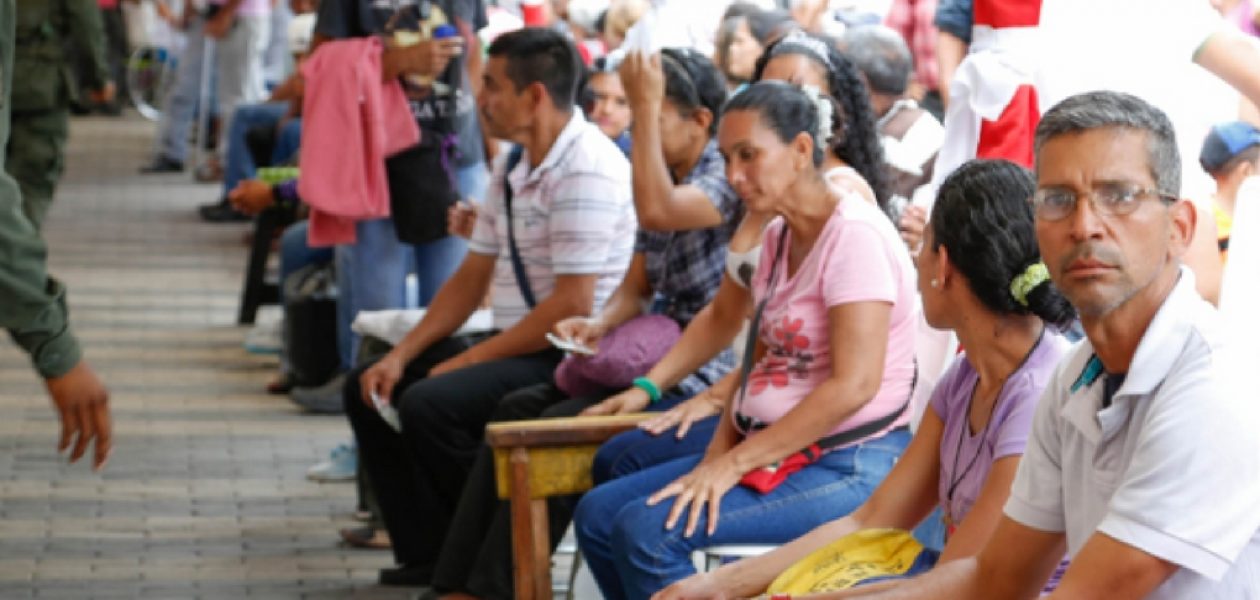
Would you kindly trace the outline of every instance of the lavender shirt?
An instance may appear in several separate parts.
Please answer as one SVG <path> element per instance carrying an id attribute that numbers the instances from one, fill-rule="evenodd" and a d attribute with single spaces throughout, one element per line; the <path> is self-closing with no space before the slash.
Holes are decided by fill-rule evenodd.
<path id="1" fill-rule="evenodd" d="M 938 486 L 940 503 L 948 523 L 960 523 L 978 499 L 993 463 L 1004 457 L 1022 455 L 1029 436 L 1036 406 L 1058 363 L 1071 346 L 1064 338 L 1047 330 L 1022 366 L 1008 378 L 998 398 L 986 431 L 971 433 L 968 422 L 968 406 L 979 376 L 963 354 L 959 355 L 939 381 L 931 396 L 930 406 L 944 424 L 939 451 L 941 466 Z M 1046 588 L 1053 590 L 1065 566 L 1064 562 Z"/>

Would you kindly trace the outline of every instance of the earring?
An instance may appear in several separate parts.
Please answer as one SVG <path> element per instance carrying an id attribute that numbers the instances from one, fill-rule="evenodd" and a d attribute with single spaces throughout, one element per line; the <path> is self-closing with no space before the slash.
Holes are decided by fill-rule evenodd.
<path id="1" fill-rule="evenodd" d="M 932 279 L 931 279 L 929 283 L 930 287 L 935 289 L 939 287 L 939 283 L 938 279 L 934 278 Z"/>

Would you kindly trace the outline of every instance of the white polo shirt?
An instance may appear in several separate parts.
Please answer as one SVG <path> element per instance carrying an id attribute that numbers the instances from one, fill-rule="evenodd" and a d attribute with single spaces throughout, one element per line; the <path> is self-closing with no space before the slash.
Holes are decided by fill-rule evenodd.
<path id="1" fill-rule="evenodd" d="M 592 311 L 597 312 L 620 283 L 632 257 L 637 225 L 631 193 L 629 163 L 615 144 L 577 109 L 537 168 L 530 169 L 528 151 L 508 176 L 513 190 L 512 213 L 513 233 L 536 302 L 543 302 L 553 291 L 557 275 L 598 275 Z M 494 171 L 485 203 L 480 210 L 469 243 L 469 252 L 497 257 L 491 292 L 495 328 L 502 330 L 511 327 L 531 310 L 524 300 L 515 273 L 509 249 L 502 168 Z"/>
<path id="2" fill-rule="evenodd" d="M 1063 360 L 1045 391 L 1004 513 L 1016 521 L 1041 531 L 1066 532 L 1069 556 L 1075 556 L 1096 531 L 1182 567 L 1148 598 L 1179 600 L 1260 598 L 1260 424 L 1256 394 L 1227 384 L 1221 369 L 1221 329 L 1215 309 L 1198 296 L 1191 272 L 1183 266 L 1180 279 L 1142 337 L 1125 380 L 1108 408 L 1101 408 L 1105 374 L 1091 378 L 1094 350 L 1086 339 Z"/>

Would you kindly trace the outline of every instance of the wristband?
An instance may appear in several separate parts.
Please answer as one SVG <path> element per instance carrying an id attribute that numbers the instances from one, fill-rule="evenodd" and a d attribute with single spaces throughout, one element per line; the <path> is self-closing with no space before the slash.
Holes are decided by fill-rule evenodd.
<path id="1" fill-rule="evenodd" d="M 655 404 L 660 400 L 662 395 L 660 390 L 656 385 L 656 384 L 646 377 L 638 377 L 632 381 L 633 386 L 643 390 L 649 395 L 650 403 Z"/>

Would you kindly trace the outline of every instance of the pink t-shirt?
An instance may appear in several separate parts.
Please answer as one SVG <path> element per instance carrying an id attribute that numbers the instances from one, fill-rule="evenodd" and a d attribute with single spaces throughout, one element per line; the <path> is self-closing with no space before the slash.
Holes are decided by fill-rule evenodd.
<path id="1" fill-rule="evenodd" d="M 914 268 L 907 251 L 888 218 L 871 203 L 852 196 L 840 201 L 812 249 L 791 278 L 787 277 L 787 257 L 791 233 L 778 218 L 765 229 L 761 258 L 752 283 L 757 304 L 764 298 L 780 236 L 787 235 L 778 270 L 778 282 L 764 312 L 759 333 L 761 341 L 768 346 L 768 352 L 753 368 L 739 413 L 768 425 L 778 420 L 832 374 L 829 308 L 844 304 L 869 301 L 886 302 L 892 306 L 881 387 L 874 398 L 830 431 L 834 434 L 876 420 L 901 408 L 910 396 L 914 373 L 915 318 L 917 310 Z M 909 424 L 912 411 L 907 410 L 888 429 Z M 846 340 L 842 343 L 864 344 L 864 340 Z"/>

